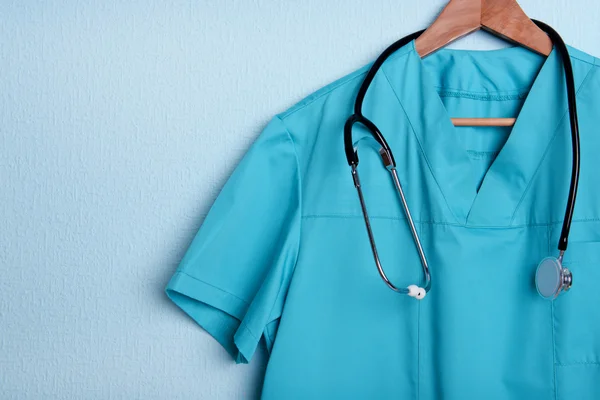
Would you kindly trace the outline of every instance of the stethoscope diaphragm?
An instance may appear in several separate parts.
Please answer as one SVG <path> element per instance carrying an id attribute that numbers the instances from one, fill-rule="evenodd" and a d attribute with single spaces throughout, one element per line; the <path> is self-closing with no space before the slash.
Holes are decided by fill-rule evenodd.
<path id="1" fill-rule="evenodd" d="M 536 271 L 535 280 L 536 288 L 540 296 L 548 300 L 554 300 L 561 292 L 569 290 L 572 284 L 572 274 L 568 268 L 563 267 L 561 258 L 551 257 L 546 257 L 539 264 Z"/>

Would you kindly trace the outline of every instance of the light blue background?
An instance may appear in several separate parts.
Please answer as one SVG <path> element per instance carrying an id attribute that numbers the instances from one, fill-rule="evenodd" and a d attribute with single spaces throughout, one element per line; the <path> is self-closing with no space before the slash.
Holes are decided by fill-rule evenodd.
<path id="1" fill-rule="evenodd" d="M 269 119 L 317 89 L 371 61 L 391 42 L 430 23 L 446 1 L 353 0 L 321 1 L 109 1 L 36 2 L 3 0 L 0 4 L 0 399 L 242 399 L 258 397 L 266 360 L 263 348 L 248 365 L 235 365 L 223 349 L 166 299 L 163 289 L 227 177 Z M 592 0 L 521 0 L 525 12 L 554 26 L 569 44 L 600 57 L 600 7 Z M 480 32 L 457 43 L 454 47 L 474 49 L 504 47 L 505 43 Z"/>

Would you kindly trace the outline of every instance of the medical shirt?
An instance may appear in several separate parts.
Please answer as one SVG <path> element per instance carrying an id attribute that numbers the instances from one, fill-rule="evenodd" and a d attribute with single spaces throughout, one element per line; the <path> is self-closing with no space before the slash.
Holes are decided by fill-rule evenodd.
<path id="1" fill-rule="evenodd" d="M 168 296 L 229 352 L 237 363 L 247 363 L 263 339 L 270 354 L 261 394 L 266 399 L 600 399 L 600 60 L 569 47 L 574 72 L 581 139 L 581 174 L 569 245 L 563 264 L 573 272 L 573 288 L 552 302 L 542 299 L 536 291 L 534 278 L 537 265 L 544 257 L 555 256 L 569 189 L 572 155 L 564 71 L 557 49 L 546 58 L 519 47 L 490 51 L 442 50 L 421 60 L 412 41 L 392 55 L 377 73 L 364 101 L 363 114 L 377 125 L 394 152 L 398 173 L 431 269 L 432 289 L 422 301 L 391 291 L 381 279 L 375 265 L 358 198 L 344 153 L 343 129 L 369 65 L 330 84 L 271 119 L 224 186 L 166 289 Z M 360 161 L 358 169 L 382 265 L 391 281 L 398 286 L 423 285 L 422 267 L 394 185 L 378 154 L 378 147 L 365 127 L 355 125 L 354 138 Z M 515 127 L 454 127 L 450 117 L 517 117 Z"/>

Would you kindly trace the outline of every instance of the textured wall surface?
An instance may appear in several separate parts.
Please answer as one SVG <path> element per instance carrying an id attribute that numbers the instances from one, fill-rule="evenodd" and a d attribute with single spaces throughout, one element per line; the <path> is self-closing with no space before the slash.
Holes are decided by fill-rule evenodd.
<path id="1" fill-rule="evenodd" d="M 222 185 L 256 135 L 270 118 L 320 87 L 372 61 L 390 42 L 431 22 L 445 2 L 407 0 L 205 1 L 168 0 L 32 2 L 27 0 L 1 0 L 0 5 L 0 399 L 258 399 L 266 358 L 264 349 L 247 365 L 235 365 L 223 349 L 164 296 L 165 286 Z M 521 0 L 524 11 L 555 26 L 569 44 L 600 57 L 600 8 L 594 0 Z M 482 33 L 469 36 L 454 46 L 464 48 L 495 48 L 506 44 Z"/>

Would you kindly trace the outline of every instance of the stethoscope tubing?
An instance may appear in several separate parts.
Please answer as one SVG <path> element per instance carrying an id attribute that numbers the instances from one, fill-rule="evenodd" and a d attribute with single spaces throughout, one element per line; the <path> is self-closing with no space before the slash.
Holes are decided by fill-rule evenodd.
<path id="1" fill-rule="evenodd" d="M 565 72 L 565 78 L 567 89 L 567 94 L 570 126 L 572 146 L 572 164 L 570 185 L 564 220 L 558 245 L 558 248 L 562 257 L 567 248 L 569 235 L 575 207 L 578 188 L 580 169 L 580 140 L 576 99 L 576 93 L 573 70 L 571 61 L 567 47 L 559 34 L 551 27 L 543 22 L 536 20 L 532 20 L 535 24 L 547 33 L 560 54 Z"/>

